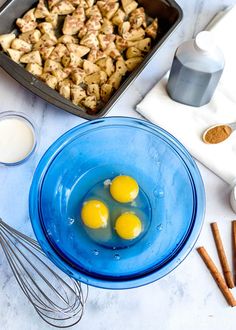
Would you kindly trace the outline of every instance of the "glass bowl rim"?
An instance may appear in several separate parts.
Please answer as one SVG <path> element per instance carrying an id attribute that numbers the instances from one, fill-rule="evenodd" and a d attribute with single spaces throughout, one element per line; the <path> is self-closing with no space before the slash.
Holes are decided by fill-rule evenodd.
<path id="1" fill-rule="evenodd" d="M 44 251 L 53 262 L 61 269 L 69 275 L 84 283 L 97 287 L 109 289 L 124 289 L 137 287 L 151 283 L 161 278 L 169 273 L 177 267 L 187 256 L 195 245 L 202 228 L 205 211 L 205 196 L 204 185 L 198 168 L 194 160 L 185 147 L 171 134 L 162 128 L 145 120 L 129 117 L 115 116 L 117 117 L 107 117 L 98 119 L 78 125 L 68 131 L 58 138 L 48 149 L 42 157 L 36 169 L 31 185 L 29 197 L 29 210 L 31 222 L 35 235 Z M 71 266 L 60 257 L 52 247 L 50 243 L 47 239 L 43 230 L 38 210 L 38 196 L 44 178 L 51 164 L 63 148 L 84 133 L 92 130 L 98 126 L 116 125 L 125 126 L 128 125 L 137 128 L 142 128 L 159 135 L 166 141 L 170 142 L 175 151 L 182 154 L 181 157 L 192 178 L 197 204 L 194 224 L 187 240 L 182 248 L 175 257 L 162 268 L 137 278 L 119 281 L 109 280 L 98 277 L 89 276 L 80 272 Z M 188 168 L 190 164 L 192 169 Z M 78 137 L 78 130 L 80 133 Z"/>

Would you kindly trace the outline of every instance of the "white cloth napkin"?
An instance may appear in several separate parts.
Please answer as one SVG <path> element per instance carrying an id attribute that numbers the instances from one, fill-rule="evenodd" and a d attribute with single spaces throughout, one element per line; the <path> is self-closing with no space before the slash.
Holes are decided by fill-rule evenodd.
<path id="1" fill-rule="evenodd" d="M 236 5 L 233 9 L 219 13 L 215 19 L 210 23 L 208 28 L 213 32 L 215 40 L 224 53 L 225 59 L 225 68 L 219 84 L 215 93 L 210 103 L 201 107 L 193 107 L 181 104 L 172 100 L 166 92 L 166 85 L 169 73 L 166 74 L 161 80 L 146 96 L 141 103 L 137 105 L 136 110 L 150 121 L 160 126 L 168 131 L 178 139 L 187 148 L 194 158 L 195 158 L 214 172 L 225 181 L 232 185 L 236 178 L 236 131 L 232 136 L 222 143 L 214 145 L 205 144 L 201 138 L 203 131 L 210 126 L 220 123 L 230 123 L 236 121 L 236 48 L 235 44 L 236 20 Z"/>

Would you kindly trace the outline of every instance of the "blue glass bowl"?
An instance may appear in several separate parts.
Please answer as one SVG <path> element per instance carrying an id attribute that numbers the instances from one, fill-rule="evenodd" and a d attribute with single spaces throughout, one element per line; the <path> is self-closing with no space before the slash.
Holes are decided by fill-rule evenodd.
<path id="1" fill-rule="evenodd" d="M 196 164 L 188 152 L 176 139 L 163 129 L 145 121 L 122 117 L 112 117 L 95 120 L 78 126 L 72 129 L 59 138 L 47 151 L 42 158 L 35 172 L 31 188 L 29 201 L 31 222 L 39 243 L 44 251 L 55 264 L 69 275 L 82 282 L 99 287 L 113 289 L 122 289 L 140 286 L 154 281 L 164 276 L 180 264 L 192 249 L 200 232 L 203 221 L 205 206 L 204 186 Z M 130 175 L 136 179 L 147 201 L 145 211 L 146 220 L 145 229 L 140 238 L 130 242 L 127 246 L 107 245 L 102 244 L 88 236 L 80 218 L 80 209 L 87 192 L 95 185 L 120 174 Z"/>

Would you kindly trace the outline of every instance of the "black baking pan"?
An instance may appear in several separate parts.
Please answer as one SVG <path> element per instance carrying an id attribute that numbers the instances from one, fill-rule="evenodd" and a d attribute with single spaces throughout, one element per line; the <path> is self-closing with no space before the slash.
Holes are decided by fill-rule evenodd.
<path id="1" fill-rule="evenodd" d="M 151 51 L 146 55 L 143 61 L 123 82 L 119 88 L 105 105 L 101 108 L 99 112 L 92 114 L 87 113 L 85 109 L 79 106 L 74 105 L 72 102 L 63 97 L 56 91 L 47 86 L 47 85 L 25 70 L 25 68 L 11 60 L 3 51 L 0 51 L 0 66 L 10 75 L 23 86 L 46 101 L 59 108 L 86 119 L 90 120 L 104 116 L 118 100 L 129 86 L 147 65 L 163 43 L 171 34 L 182 20 L 182 10 L 176 2 L 172 0 L 135 0 L 142 6 L 143 6 L 147 14 L 153 18 L 158 17 L 159 25 L 159 34 L 156 41 L 154 41 Z M 16 29 L 15 22 L 17 18 L 22 17 L 25 12 L 35 5 L 39 1 L 31 0 L 7 0 L 0 9 L 0 34 L 10 33 Z"/>

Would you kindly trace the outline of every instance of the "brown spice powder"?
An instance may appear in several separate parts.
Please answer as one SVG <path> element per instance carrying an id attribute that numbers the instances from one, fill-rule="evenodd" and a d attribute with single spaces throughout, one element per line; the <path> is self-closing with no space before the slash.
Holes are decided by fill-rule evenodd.
<path id="1" fill-rule="evenodd" d="M 228 138 L 231 134 L 232 133 L 232 129 L 229 126 L 225 125 L 218 125 L 220 126 L 216 126 L 206 131 L 203 136 L 203 141 L 206 143 L 212 144 L 216 144 L 222 142 Z"/>

